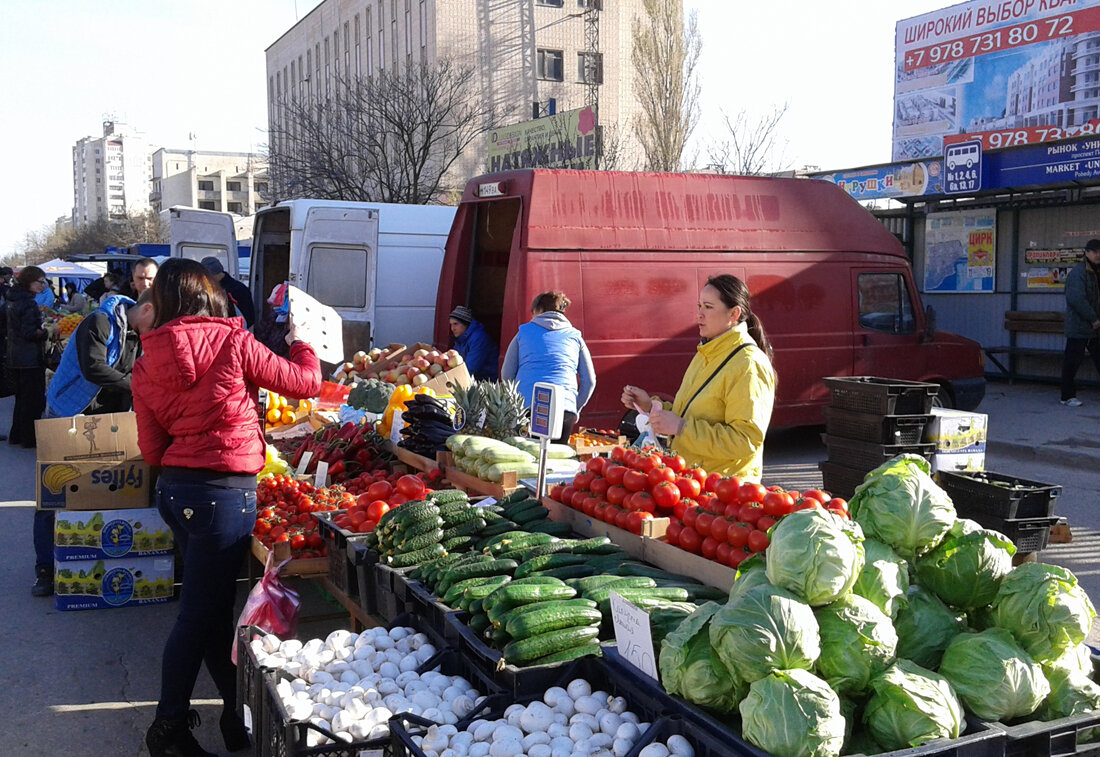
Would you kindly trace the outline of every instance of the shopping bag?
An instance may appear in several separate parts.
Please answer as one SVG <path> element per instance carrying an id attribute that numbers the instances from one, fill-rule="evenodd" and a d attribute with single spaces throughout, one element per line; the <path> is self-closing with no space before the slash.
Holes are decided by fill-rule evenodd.
<path id="1" fill-rule="evenodd" d="M 299 594 L 282 583 L 279 577 L 279 571 L 289 560 L 276 563 L 273 549 L 268 555 L 263 577 L 252 589 L 237 623 L 237 627 L 254 625 L 285 640 L 293 637 L 297 630 L 300 601 Z M 231 655 L 234 664 L 237 664 L 237 645 L 235 639 Z"/>

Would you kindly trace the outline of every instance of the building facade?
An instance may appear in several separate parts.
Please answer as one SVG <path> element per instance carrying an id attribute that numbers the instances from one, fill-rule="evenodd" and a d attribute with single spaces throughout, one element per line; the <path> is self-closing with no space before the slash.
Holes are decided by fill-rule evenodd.
<path id="1" fill-rule="evenodd" d="M 104 121 L 102 136 L 81 138 L 73 147 L 73 175 L 74 195 L 72 222 L 77 227 L 103 219 L 118 219 L 130 214 L 142 213 L 149 209 L 149 194 L 150 164 L 148 144 L 143 134 L 123 123 L 112 121 Z"/>
<path id="2" fill-rule="evenodd" d="M 268 188 L 266 165 L 262 156 L 253 153 L 235 152 L 215 152 L 161 148 L 151 154 L 151 183 L 148 196 L 149 205 L 156 212 L 176 206 L 192 207 L 244 215 L 251 215 L 267 204 Z"/>
<path id="3" fill-rule="evenodd" d="M 269 122 L 272 134 L 279 134 L 282 105 L 288 98 L 321 101 L 334 95 L 341 82 L 416 63 L 431 63 L 446 56 L 475 69 L 479 97 L 511 115 L 505 119 L 509 124 L 596 103 L 599 122 L 606 134 L 613 129 L 621 155 L 640 155 L 632 133 L 632 122 L 640 110 L 633 93 L 632 20 L 644 16 L 641 0 L 623 0 L 605 4 L 600 0 L 520 0 L 504 3 L 487 0 L 325 0 L 266 49 Z M 466 178 L 486 171 L 486 136 L 460 162 L 452 173 L 460 189 Z"/>

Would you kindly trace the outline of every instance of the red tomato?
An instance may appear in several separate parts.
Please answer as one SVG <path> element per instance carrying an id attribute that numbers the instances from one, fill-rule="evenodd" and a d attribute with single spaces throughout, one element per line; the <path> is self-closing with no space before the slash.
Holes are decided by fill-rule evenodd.
<path id="1" fill-rule="evenodd" d="M 581 509 L 581 505 L 585 498 L 591 495 L 588 491 L 580 490 L 576 490 L 573 495 L 570 503 L 567 503 L 575 509 Z"/>
<path id="2" fill-rule="evenodd" d="M 717 497 L 702 495 L 694 499 L 697 503 L 707 511 L 717 514 L 722 514 L 725 508 L 725 507 Z"/>
<path id="3" fill-rule="evenodd" d="M 722 517 L 717 517 L 710 523 L 709 532 L 710 536 L 721 542 L 728 541 L 728 529 L 733 525 L 733 521 Z"/>
<path id="4" fill-rule="evenodd" d="M 727 529 L 727 541 L 733 546 L 739 548 L 746 546 L 748 542 L 748 537 L 753 529 L 752 526 L 742 522 L 736 522 Z"/>
<path id="5" fill-rule="evenodd" d="M 718 484 L 724 478 L 718 473 L 711 473 L 705 477 L 703 484 L 703 490 L 707 492 L 715 492 Z M 700 469 L 692 469 L 696 471 Z"/>
<path id="6" fill-rule="evenodd" d="M 621 463 L 626 459 L 627 449 L 621 446 L 615 446 L 610 454 L 610 459 Z"/>
<path id="7" fill-rule="evenodd" d="M 306 535 L 306 546 L 312 549 L 321 549 L 324 545 L 324 539 L 319 533 L 314 532 Z"/>
<path id="8" fill-rule="evenodd" d="M 624 456 L 622 462 L 628 469 L 635 469 L 635 465 L 639 455 L 637 451 L 632 449 L 628 449 Z"/>
<path id="9" fill-rule="evenodd" d="M 580 510 L 591 517 L 606 500 L 590 494 L 581 499 Z"/>
<path id="10" fill-rule="evenodd" d="M 717 517 L 715 515 L 708 512 L 701 512 L 697 517 L 693 526 L 703 537 L 710 535 L 710 527 Z"/>
<path id="11" fill-rule="evenodd" d="M 673 514 L 675 518 L 682 520 L 687 509 L 691 504 L 691 500 L 680 499 L 673 508 Z"/>
<path id="12" fill-rule="evenodd" d="M 629 524 L 632 513 L 631 511 L 619 508 L 616 508 L 615 516 L 613 522 L 615 526 L 624 530 L 628 529 Z"/>
<path id="13" fill-rule="evenodd" d="M 647 474 L 653 469 L 657 467 L 660 463 L 660 457 L 656 455 L 642 455 L 637 458 L 634 467 L 635 469 Z"/>
<path id="14" fill-rule="evenodd" d="M 738 500 L 742 505 L 752 503 L 762 503 L 768 491 L 761 484 L 755 483 L 743 483 L 740 487 L 738 493 Z"/>
<path id="15" fill-rule="evenodd" d="M 764 552 L 770 544 L 770 540 L 765 532 L 760 530 L 753 530 L 748 537 L 748 548 L 752 551 L 757 553 Z"/>
<path id="16" fill-rule="evenodd" d="M 764 514 L 762 507 L 756 503 L 743 504 L 737 518 L 743 522 L 755 526 L 756 523 Z"/>
<path id="17" fill-rule="evenodd" d="M 734 548 L 727 542 L 720 542 L 716 549 L 715 559 L 721 564 L 726 565 L 730 565 L 730 557 Z"/>
<path id="18" fill-rule="evenodd" d="M 694 477 L 681 476 L 676 478 L 674 482 L 679 489 L 683 497 L 694 498 L 700 496 L 702 492 L 702 488 L 700 484 Z"/>
<path id="19" fill-rule="evenodd" d="M 793 510 L 794 501 L 788 493 L 782 492 L 769 491 L 765 496 L 763 502 L 763 509 L 765 514 L 774 518 L 779 518 L 789 513 Z"/>
<path id="20" fill-rule="evenodd" d="M 670 519 L 666 532 L 665 537 L 669 544 L 675 546 L 679 546 L 679 535 L 684 527 L 682 523 L 675 519 Z"/>
<path id="21" fill-rule="evenodd" d="M 819 509 L 821 505 L 820 501 L 812 497 L 809 497 L 804 494 L 794 504 L 793 511 L 797 511 L 807 509 Z"/>
<path id="22" fill-rule="evenodd" d="M 622 484 L 624 476 L 629 469 L 622 465 L 610 464 L 604 467 L 603 474 L 604 476 L 612 486 Z"/>
<path id="23" fill-rule="evenodd" d="M 395 487 L 398 493 L 402 494 L 409 499 L 415 499 L 421 497 L 426 489 L 423 480 L 414 475 L 403 475 L 397 482 Z"/>
<path id="24" fill-rule="evenodd" d="M 824 505 L 832 499 L 831 495 L 824 491 L 819 489 L 812 489 L 802 492 L 802 497 L 811 497 L 815 499 L 820 503 Z"/>
<path id="25" fill-rule="evenodd" d="M 632 533 L 641 535 L 644 524 L 646 520 L 652 519 L 652 514 L 642 511 L 636 511 L 629 514 L 627 521 L 627 529 Z"/>
<path id="26" fill-rule="evenodd" d="M 712 537 L 708 536 L 702 540 L 700 549 L 702 556 L 707 559 L 714 559 L 716 554 L 719 542 Z"/>
<path id="27" fill-rule="evenodd" d="M 610 484 L 607 479 L 601 476 L 596 476 L 590 482 L 589 489 L 592 493 L 598 496 L 605 496 L 608 489 L 610 488 Z"/>
<path id="28" fill-rule="evenodd" d="M 839 498 L 832 498 L 825 504 L 825 508 L 836 513 L 842 517 L 848 518 L 849 516 L 848 504 L 846 500 Z"/>
<path id="29" fill-rule="evenodd" d="M 737 520 L 739 516 L 741 506 L 736 503 L 732 503 L 725 506 L 722 513 L 725 517 L 733 520 Z"/>
<path id="30" fill-rule="evenodd" d="M 694 527 L 697 518 L 704 511 L 700 508 L 696 506 L 689 506 L 685 512 L 682 519 L 686 527 Z"/>
<path id="31" fill-rule="evenodd" d="M 661 481 L 652 488 L 651 494 L 657 508 L 659 508 L 664 511 L 671 511 L 681 499 L 681 493 L 677 486 L 670 481 Z"/>
<path id="32" fill-rule="evenodd" d="M 673 471 L 673 472 L 678 474 L 684 470 L 686 466 L 686 462 L 682 457 L 675 455 L 665 455 L 661 457 L 662 463 Z"/>
<path id="33" fill-rule="evenodd" d="M 656 512 L 656 504 L 652 495 L 645 491 L 635 493 L 631 505 L 633 510 L 642 511 L 652 513 Z"/>
<path id="34" fill-rule="evenodd" d="M 766 532 L 778 522 L 775 518 L 768 516 L 763 516 L 756 522 L 756 528 L 762 531 Z"/>
<path id="35" fill-rule="evenodd" d="M 306 539 L 305 534 L 300 533 L 292 535 L 289 540 L 292 551 L 304 548 L 306 545 Z"/>
<path id="36" fill-rule="evenodd" d="M 357 509 L 348 514 L 348 521 L 354 526 L 356 526 L 369 518 L 366 511 L 361 509 Z"/>
<path id="37" fill-rule="evenodd" d="M 577 474 L 576 474 L 573 480 L 573 485 L 575 489 L 584 491 L 589 489 L 591 481 L 595 478 L 595 474 L 587 471 L 583 471 Z"/>
<path id="38" fill-rule="evenodd" d="M 259 535 L 267 534 L 271 529 L 271 524 L 264 520 L 257 520 L 254 529 L 254 534 Z M 343 527 L 337 523 L 338 527 Z M 335 518 L 333 523 L 336 523 Z"/>
<path id="39" fill-rule="evenodd" d="M 725 479 L 721 479 L 715 485 L 713 491 L 717 498 L 724 503 L 729 504 L 734 503 L 738 501 L 738 492 L 741 485 L 740 480 L 736 477 Z"/>
<path id="40" fill-rule="evenodd" d="M 625 474 L 623 480 L 623 485 L 629 490 L 633 492 L 638 492 L 648 488 L 648 481 L 645 473 L 637 470 L 628 470 Z"/>
<path id="41" fill-rule="evenodd" d="M 661 482 L 673 482 L 676 477 L 672 469 L 662 465 L 651 469 L 646 475 L 648 484 L 650 488 L 654 487 Z"/>
<path id="42" fill-rule="evenodd" d="M 408 497 L 400 493 L 395 493 L 386 500 L 388 504 L 392 507 L 398 506 L 405 503 L 405 502 L 410 501 Z"/>
<path id="43" fill-rule="evenodd" d="M 587 461 L 586 466 L 587 470 L 596 474 L 601 474 L 605 465 L 608 461 L 607 459 L 599 456 L 594 456 Z"/>
<path id="44" fill-rule="evenodd" d="M 743 548 L 735 547 L 730 554 L 729 565 L 734 568 L 738 567 L 741 563 L 753 554 L 753 553 L 747 551 Z"/>
<path id="45" fill-rule="evenodd" d="M 366 490 L 366 494 L 369 498 L 368 502 L 381 499 L 387 499 L 393 492 L 393 486 L 387 481 L 382 480 L 371 483 Z"/>
<path id="46" fill-rule="evenodd" d="M 549 494 L 550 498 L 558 502 L 562 502 L 562 493 L 565 488 L 564 484 L 558 484 L 551 487 Z"/>
<path id="47" fill-rule="evenodd" d="M 557 501 L 561 502 L 567 506 L 571 504 L 573 494 L 577 491 L 574 486 L 568 485 L 561 490 L 560 497 Z"/>
<path id="48" fill-rule="evenodd" d="M 687 551 L 698 554 L 701 550 L 702 538 L 698 532 L 694 529 L 686 526 L 679 534 L 678 546 Z"/>
<path id="49" fill-rule="evenodd" d="M 382 516 L 391 509 L 389 504 L 385 501 L 380 499 L 369 503 L 366 509 L 366 514 L 368 519 L 373 521 L 378 522 Z"/>
<path id="50" fill-rule="evenodd" d="M 693 468 L 687 469 L 683 472 L 685 476 L 689 475 L 699 482 L 702 488 L 709 477 L 705 470 L 698 467 Z"/>
<path id="51" fill-rule="evenodd" d="M 374 521 L 366 520 L 357 526 L 355 530 L 358 533 L 368 533 L 372 532 L 375 528 L 377 524 Z"/>
<path id="52" fill-rule="evenodd" d="M 616 506 L 622 506 L 626 498 L 630 493 L 624 486 L 616 485 L 608 488 L 604 496 L 606 497 L 607 501 Z"/>

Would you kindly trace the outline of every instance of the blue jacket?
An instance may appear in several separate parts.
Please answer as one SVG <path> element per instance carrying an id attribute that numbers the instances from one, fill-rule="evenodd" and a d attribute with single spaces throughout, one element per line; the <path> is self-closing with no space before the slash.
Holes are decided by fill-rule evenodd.
<path id="1" fill-rule="evenodd" d="M 67 417 L 82 413 L 95 399 L 102 387 L 85 378 L 85 369 L 81 366 L 78 351 L 78 344 L 83 336 L 74 332 L 63 352 L 60 364 L 49 386 L 47 394 L 47 405 L 54 416 Z M 127 308 L 134 305 L 134 301 L 127 297 L 115 294 L 105 298 L 98 308 L 85 319 L 93 319 L 99 314 L 105 315 L 109 324 L 109 334 L 106 340 L 106 365 L 113 367 L 119 362 L 128 333 Z"/>
<path id="2" fill-rule="evenodd" d="M 497 367 L 499 359 L 499 349 L 480 322 L 474 319 L 462 335 L 455 340 L 455 348 L 463 358 L 469 372 L 476 380 L 496 380 L 498 376 Z"/>
<path id="3" fill-rule="evenodd" d="M 519 391 L 529 408 L 534 384 L 538 382 L 554 383 L 564 389 L 564 410 L 579 414 L 592 395 L 597 381 L 591 357 L 580 331 L 573 327 L 562 313 L 545 311 L 521 326 L 507 349 L 501 373 L 503 379 L 517 379 Z"/>
<path id="4" fill-rule="evenodd" d="M 1070 270 L 1065 282 L 1066 311 L 1065 324 L 1065 336 L 1069 338 L 1094 339 L 1098 334 L 1091 326 L 1100 316 L 1100 288 L 1097 272 L 1085 258 Z"/>

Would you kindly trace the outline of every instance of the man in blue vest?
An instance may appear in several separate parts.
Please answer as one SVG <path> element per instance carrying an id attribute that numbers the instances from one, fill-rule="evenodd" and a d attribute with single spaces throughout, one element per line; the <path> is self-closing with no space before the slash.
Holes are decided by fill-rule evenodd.
<path id="1" fill-rule="evenodd" d="M 66 417 L 82 414 L 101 414 L 130 411 L 132 403 L 130 382 L 133 366 L 141 351 L 140 335 L 153 327 L 152 289 L 147 289 L 134 301 L 123 295 L 108 293 L 97 309 L 83 319 L 71 336 L 47 391 L 46 417 Z M 55 515 L 53 510 L 37 510 L 34 517 L 33 538 L 36 555 L 36 580 L 32 588 L 32 596 L 49 596 L 53 594 L 53 536 Z"/>

